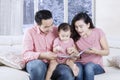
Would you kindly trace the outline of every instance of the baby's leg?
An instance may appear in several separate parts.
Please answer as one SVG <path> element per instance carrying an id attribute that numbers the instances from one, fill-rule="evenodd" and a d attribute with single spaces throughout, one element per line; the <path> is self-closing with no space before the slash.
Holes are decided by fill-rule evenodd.
<path id="1" fill-rule="evenodd" d="M 51 77 L 53 72 L 58 64 L 56 60 L 51 60 L 49 64 L 48 70 L 46 75 L 46 79 L 44 80 L 51 80 Z"/>
<path id="2" fill-rule="evenodd" d="M 78 67 L 73 61 L 73 60 L 68 59 L 66 62 L 67 65 L 72 69 L 74 76 L 77 76 L 79 72 L 79 68 Z"/>

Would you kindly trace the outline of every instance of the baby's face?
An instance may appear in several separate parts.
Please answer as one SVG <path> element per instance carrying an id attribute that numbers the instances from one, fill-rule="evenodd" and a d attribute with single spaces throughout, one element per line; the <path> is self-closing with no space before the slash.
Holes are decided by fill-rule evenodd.
<path id="1" fill-rule="evenodd" d="M 59 35 L 60 40 L 65 41 L 69 39 L 71 34 L 70 30 L 66 31 L 60 30 Z"/>

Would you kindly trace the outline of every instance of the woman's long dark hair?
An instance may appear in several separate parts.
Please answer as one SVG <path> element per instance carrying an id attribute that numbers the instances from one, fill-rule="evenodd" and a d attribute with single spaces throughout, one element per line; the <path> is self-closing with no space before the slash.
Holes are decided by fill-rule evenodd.
<path id="1" fill-rule="evenodd" d="M 90 23 L 90 27 L 88 28 L 92 29 L 95 28 L 91 19 L 86 13 L 80 12 L 82 13 L 78 13 L 77 16 L 76 14 L 72 20 L 71 27 L 72 31 L 72 35 L 71 36 L 75 42 L 81 37 L 77 32 L 75 28 L 75 25 L 76 21 L 83 20 L 86 24 Z"/>

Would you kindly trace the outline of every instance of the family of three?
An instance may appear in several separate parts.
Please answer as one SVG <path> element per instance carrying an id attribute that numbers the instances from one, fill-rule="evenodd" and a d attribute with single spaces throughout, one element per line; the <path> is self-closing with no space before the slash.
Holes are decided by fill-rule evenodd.
<path id="1" fill-rule="evenodd" d="M 103 66 L 102 60 L 102 56 L 108 55 L 109 54 L 109 50 L 106 38 L 104 32 L 100 29 L 95 27 L 92 22 L 91 18 L 85 13 L 79 13 L 75 15 L 70 25 L 67 23 L 62 23 L 57 27 L 55 26 L 53 22 L 52 13 L 48 10 L 41 10 L 36 13 L 35 17 L 36 25 L 26 31 L 23 42 L 24 48 L 24 59 L 26 63 L 26 68 L 25 66 L 26 71 L 30 74 L 30 80 L 94 80 L 94 75 L 105 73 Z M 90 48 L 91 49 L 87 50 L 82 54 L 78 56 L 75 55 L 79 54 L 79 52 L 84 50 L 88 48 Z M 70 58 L 65 58 L 61 56 L 67 56 L 74 56 Z"/>

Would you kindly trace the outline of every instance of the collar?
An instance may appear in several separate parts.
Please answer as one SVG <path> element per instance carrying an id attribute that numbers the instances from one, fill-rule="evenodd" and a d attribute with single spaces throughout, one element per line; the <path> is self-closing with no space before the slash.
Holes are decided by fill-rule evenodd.
<path id="1" fill-rule="evenodd" d="M 38 35 L 39 34 L 41 33 L 41 32 L 38 25 L 36 25 Z"/>
<path id="2" fill-rule="evenodd" d="M 35 26 L 37 30 L 38 35 L 39 34 L 44 34 L 43 31 L 42 33 L 38 25 Z M 50 32 L 53 32 L 53 28 L 55 27 L 53 27 Z"/>

